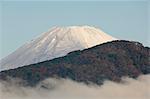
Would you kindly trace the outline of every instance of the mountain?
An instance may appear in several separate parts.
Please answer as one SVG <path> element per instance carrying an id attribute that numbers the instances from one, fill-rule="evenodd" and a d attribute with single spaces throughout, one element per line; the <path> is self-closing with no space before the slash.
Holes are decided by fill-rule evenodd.
<path id="1" fill-rule="evenodd" d="M 76 81 L 79 82 L 89 83 L 102 84 L 105 79 L 118 82 L 122 81 L 121 80 L 121 78 L 125 76 L 135 78 L 142 74 L 149 74 L 150 72 L 150 63 L 149 59 L 150 55 L 150 48 L 148 47 L 144 47 L 141 43 L 130 41 L 125 41 L 121 40 L 121 41 L 116 40 L 116 41 L 109 42 L 98 45 L 94 47 L 90 48 L 80 51 L 75 51 L 70 53 L 63 57 L 56 58 L 48 61 L 41 62 L 39 63 L 13 69 L 0 72 L 0 79 L 3 80 L 8 80 L 7 77 L 18 78 L 22 79 L 25 81 L 25 85 L 34 86 L 45 79 L 50 77 L 53 78 L 68 78 Z"/>
<path id="2" fill-rule="evenodd" d="M 48 32 L 42 34 L 38 37 L 30 42 L 29 42 L 25 44 L 14 52 L 3 59 L 1 61 L 1 69 L 0 71 L 11 69 L 12 69 L 26 65 L 27 65 L 44 61 L 64 56 L 68 53 L 77 50 L 81 50 L 92 47 L 99 44 L 110 41 L 115 40 L 117 40 L 116 39 L 108 35 L 102 31 L 100 29 L 88 26 L 71 26 L 69 27 L 55 27 L 51 28 Z"/>

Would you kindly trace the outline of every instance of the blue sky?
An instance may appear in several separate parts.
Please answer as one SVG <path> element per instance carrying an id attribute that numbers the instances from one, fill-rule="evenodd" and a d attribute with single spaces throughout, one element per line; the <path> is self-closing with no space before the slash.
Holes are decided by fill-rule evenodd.
<path id="1" fill-rule="evenodd" d="M 98 27 L 100 28 L 107 33 L 117 38 L 122 39 L 133 40 L 138 41 L 142 43 L 147 46 L 150 46 L 149 38 L 150 34 L 150 18 L 149 20 L 150 14 L 150 3 L 146 0 L 110 0 L 85 1 L 87 0 L 79 1 L 62 1 L 64 0 L 56 1 L 47 1 L 49 0 L 43 1 L 37 0 L 29 1 L 25 1 L 3 0 L 5 1 L 1 2 L 0 9 L 0 22 L 1 20 L 0 29 L 0 47 L 1 53 L 0 58 L 4 57 L 11 53 L 26 42 L 29 41 L 35 37 L 43 32 L 45 32 L 50 28 L 54 26 L 59 26 L 82 25 L 88 25 Z"/>

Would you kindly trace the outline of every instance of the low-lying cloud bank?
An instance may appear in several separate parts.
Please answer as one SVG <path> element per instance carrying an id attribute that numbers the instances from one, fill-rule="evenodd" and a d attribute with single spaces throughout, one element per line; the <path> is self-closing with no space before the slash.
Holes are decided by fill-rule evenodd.
<path id="1" fill-rule="evenodd" d="M 144 76 L 140 76 L 137 80 L 129 78 L 123 78 L 123 83 L 117 83 L 109 81 L 105 81 L 104 85 L 100 86 L 96 85 L 86 85 L 82 83 L 78 83 L 71 80 L 65 79 L 57 80 L 59 79 L 48 79 L 43 82 L 41 82 L 38 86 L 34 88 L 28 87 L 23 87 L 16 83 L 20 82 L 17 80 L 12 81 L 13 83 L 0 82 L 0 90 L 1 88 L 0 95 L 0 99 L 150 99 L 150 75 L 142 75 Z"/>

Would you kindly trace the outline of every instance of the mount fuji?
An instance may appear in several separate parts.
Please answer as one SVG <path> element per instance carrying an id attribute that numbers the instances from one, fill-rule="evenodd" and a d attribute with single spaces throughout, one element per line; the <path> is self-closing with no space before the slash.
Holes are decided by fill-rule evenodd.
<path id="1" fill-rule="evenodd" d="M 101 30 L 97 28 L 88 26 L 70 26 L 68 27 L 55 27 L 51 28 L 48 32 L 43 33 L 39 36 L 31 41 L 26 43 L 11 54 L 1 60 L 1 66 L 0 71 L 17 68 L 22 66 L 36 63 L 64 56 L 70 52 L 78 50 L 81 50 L 89 48 L 109 41 L 117 40 L 117 39 L 105 33 Z"/>

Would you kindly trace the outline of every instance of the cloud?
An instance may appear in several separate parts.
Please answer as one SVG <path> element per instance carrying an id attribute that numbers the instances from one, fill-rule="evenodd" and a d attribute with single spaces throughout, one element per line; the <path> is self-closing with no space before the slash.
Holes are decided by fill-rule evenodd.
<path id="1" fill-rule="evenodd" d="M 0 97 L 2 99 L 149 99 L 150 97 L 150 75 L 141 75 L 137 80 L 130 78 L 123 78 L 123 82 L 121 83 L 117 83 L 109 81 L 105 81 L 104 84 L 105 85 L 100 86 L 92 84 L 88 85 L 87 85 L 83 83 L 78 83 L 74 81 L 67 79 L 52 79 L 50 78 L 42 82 L 35 87 L 34 88 L 30 87 L 24 87 L 20 85 L 20 82 L 22 81 L 15 79 L 16 80 L 11 80 L 8 84 L 8 82 L 1 81 L 0 84 L 0 90 L 1 88 Z"/>

